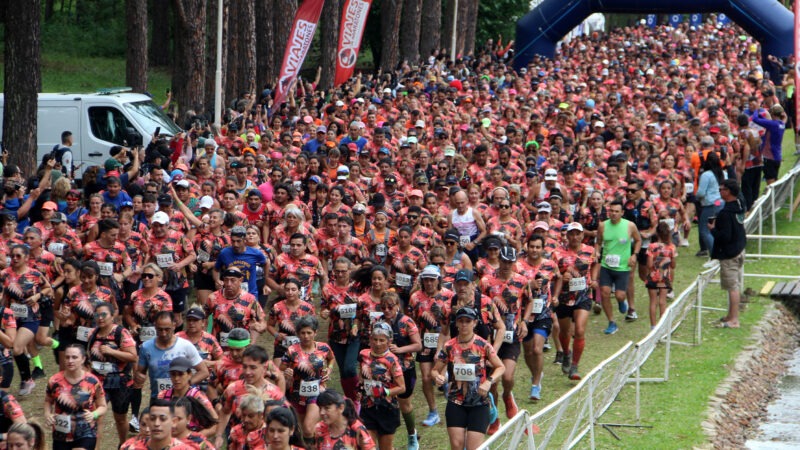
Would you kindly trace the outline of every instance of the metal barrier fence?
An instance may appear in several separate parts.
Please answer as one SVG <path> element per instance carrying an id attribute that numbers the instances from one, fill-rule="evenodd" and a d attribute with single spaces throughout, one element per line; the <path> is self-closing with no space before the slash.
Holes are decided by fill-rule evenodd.
<path id="1" fill-rule="evenodd" d="M 642 339 L 636 343 L 628 342 L 623 347 L 592 370 L 574 387 L 555 401 L 534 414 L 524 411 L 505 424 L 479 448 L 484 449 L 517 449 L 572 448 L 588 434 L 591 448 L 595 448 L 595 433 L 597 427 L 603 427 L 613 433 L 612 428 L 630 426 L 626 424 L 600 423 L 599 419 L 607 410 L 624 387 L 629 383 L 635 384 L 635 414 L 637 426 L 640 420 L 640 387 L 642 382 L 665 382 L 669 380 L 670 352 L 672 344 L 689 345 L 700 345 L 702 341 L 702 309 L 717 309 L 703 306 L 703 293 L 707 285 L 714 282 L 719 270 L 717 266 L 700 273 L 694 281 L 675 298 L 654 328 Z M 777 236 L 777 212 L 788 199 L 789 203 L 789 221 L 793 218 L 791 206 L 795 198 L 794 190 L 800 175 L 800 166 L 795 166 L 792 170 L 767 188 L 765 192 L 754 204 L 745 221 L 745 228 L 748 235 L 757 240 L 758 253 L 752 256 L 769 257 L 762 254 L 762 241 Z M 640 373 L 641 367 L 649 360 L 659 343 L 664 343 L 663 375 L 659 377 L 643 378 Z M 686 343 L 673 340 L 673 334 L 686 318 L 691 310 L 695 312 L 695 331 L 692 342 Z M 771 235 L 763 235 L 766 220 L 770 221 Z M 747 276 L 765 276 L 757 274 L 747 274 Z"/>

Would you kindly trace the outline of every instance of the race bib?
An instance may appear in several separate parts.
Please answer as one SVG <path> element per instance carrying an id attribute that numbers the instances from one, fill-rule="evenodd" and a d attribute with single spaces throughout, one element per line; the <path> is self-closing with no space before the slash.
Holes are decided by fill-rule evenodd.
<path id="1" fill-rule="evenodd" d="M 156 262 L 159 268 L 168 268 L 174 264 L 174 258 L 172 253 L 168 253 L 164 254 L 156 254 Z"/>
<path id="2" fill-rule="evenodd" d="M 299 338 L 296 336 L 286 336 L 282 341 L 282 346 L 286 348 L 290 347 L 290 346 L 300 342 Z"/>
<path id="3" fill-rule="evenodd" d="M 514 342 L 514 331 L 512 330 L 505 330 L 503 338 L 503 342 L 509 344 L 513 344 Z"/>
<path id="4" fill-rule="evenodd" d="M 110 373 L 115 371 L 115 367 L 111 362 L 106 362 L 92 361 L 91 366 L 93 370 L 97 373 L 101 375 L 107 375 Z"/>
<path id="5" fill-rule="evenodd" d="M 439 333 L 424 333 L 423 338 L 423 344 L 424 348 L 430 348 L 435 349 L 438 345 Z"/>
<path id="6" fill-rule="evenodd" d="M 71 433 L 71 415 L 60 414 L 54 416 L 54 427 L 55 431 L 60 433 L 67 434 Z"/>
<path id="7" fill-rule="evenodd" d="M 618 255 L 606 255 L 605 258 L 605 262 L 608 267 L 612 268 L 616 268 L 620 266 L 620 256 Z"/>
<path id="8" fill-rule="evenodd" d="M 27 305 L 17 303 L 13 303 L 10 305 L 10 309 L 12 310 L 14 317 L 19 318 L 23 318 L 27 317 L 28 313 L 28 309 Z"/>
<path id="9" fill-rule="evenodd" d="M 411 275 L 399 273 L 397 273 L 396 276 L 396 281 L 398 286 L 403 287 L 407 287 L 411 286 L 412 282 L 412 278 Z"/>
<path id="10" fill-rule="evenodd" d="M 366 378 L 363 382 L 363 386 L 365 390 L 368 394 L 372 393 L 374 389 L 382 390 L 383 389 L 383 385 L 381 381 L 373 380 L 366 380 Z"/>
<path id="11" fill-rule="evenodd" d="M 198 249 L 197 252 L 197 262 L 201 263 L 205 263 L 210 261 L 210 254 L 204 250 Z"/>
<path id="12" fill-rule="evenodd" d="M 545 303 L 545 299 L 541 297 L 537 297 L 539 298 L 534 298 L 532 306 L 532 310 L 533 314 L 540 314 L 543 310 Z"/>
<path id="13" fill-rule="evenodd" d="M 99 262 L 98 264 L 100 271 L 100 275 L 103 276 L 109 276 L 113 275 L 113 263 L 111 262 Z"/>
<path id="14" fill-rule="evenodd" d="M 63 256 L 66 245 L 63 243 L 57 243 L 53 242 L 53 243 L 48 244 L 47 250 L 57 256 Z"/>
<path id="15" fill-rule="evenodd" d="M 453 366 L 453 373 L 456 381 L 471 382 L 475 381 L 476 377 L 476 364 L 456 363 Z"/>
<path id="16" fill-rule="evenodd" d="M 317 397 L 320 393 L 320 380 L 313 380 L 309 381 L 301 381 L 300 385 L 299 394 L 302 397 Z"/>
<path id="17" fill-rule="evenodd" d="M 84 342 L 88 342 L 89 336 L 91 332 L 92 328 L 87 327 L 79 326 L 77 330 L 77 332 L 76 336 L 77 340 Z"/>
<path id="18" fill-rule="evenodd" d="M 345 304 L 337 306 L 337 311 L 340 317 L 344 319 L 354 319 L 356 316 L 357 304 L 353 303 L 354 304 Z"/>
<path id="19" fill-rule="evenodd" d="M 684 187 L 685 189 L 686 194 L 692 194 L 694 191 L 694 184 L 692 183 L 685 183 Z"/>
<path id="20" fill-rule="evenodd" d="M 156 332 L 155 327 L 141 327 L 139 333 L 140 341 L 144 342 L 150 340 L 154 339 L 156 336 Z"/>
<path id="21" fill-rule="evenodd" d="M 240 284 L 240 290 L 243 292 L 249 292 L 249 283 L 245 281 Z"/>
<path id="22" fill-rule="evenodd" d="M 156 387 L 158 392 L 160 392 L 168 390 L 172 388 L 172 382 L 170 378 L 159 378 L 157 379 L 156 380 Z"/>
<path id="23" fill-rule="evenodd" d="M 383 312 L 379 311 L 370 311 L 369 314 L 370 322 L 373 323 L 377 321 L 383 316 Z"/>
<path id="24" fill-rule="evenodd" d="M 376 255 L 381 256 L 386 256 L 388 252 L 387 246 L 384 244 L 377 244 L 375 250 Z"/>
<path id="25" fill-rule="evenodd" d="M 471 240 L 470 236 L 460 236 L 459 238 L 459 242 L 460 246 L 464 247 L 465 246 L 471 242 Z"/>
<path id="26" fill-rule="evenodd" d="M 587 286 L 586 279 L 585 277 L 579 277 L 573 278 L 569 281 L 569 292 L 581 291 L 585 290 Z"/>
<path id="27" fill-rule="evenodd" d="M 228 341 L 229 333 L 221 332 L 220 331 L 219 340 L 219 344 L 224 347 L 228 347 Z"/>

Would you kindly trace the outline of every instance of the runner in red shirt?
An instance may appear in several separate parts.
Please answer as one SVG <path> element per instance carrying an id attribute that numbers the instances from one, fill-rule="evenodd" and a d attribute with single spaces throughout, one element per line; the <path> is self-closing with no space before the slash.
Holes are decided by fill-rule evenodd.
<path id="1" fill-rule="evenodd" d="M 316 404 L 317 396 L 325 390 L 333 370 L 334 355 L 331 349 L 327 344 L 315 341 L 319 322 L 315 316 L 302 316 L 295 321 L 295 327 L 299 341 L 288 348 L 281 361 L 280 367 L 287 381 L 287 398 L 297 412 L 300 420 L 304 437 L 313 438 L 314 427 L 319 421 L 319 408 Z"/>
<path id="2" fill-rule="evenodd" d="M 314 436 L 318 450 L 337 450 L 341 449 L 364 450 L 374 450 L 376 445 L 369 433 L 358 417 L 354 403 L 337 392 L 329 389 L 318 396 L 317 403 L 320 409 L 321 421 L 316 425 Z"/>
<path id="3" fill-rule="evenodd" d="M 585 330 L 592 304 L 591 295 L 591 289 L 597 289 L 597 275 L 600 266 L 596 262 L 596 256 L 593 247 L 583 244 L 583 228 L 578 222 L 572 222 L 567 227 L 567 244 L 556 253 L 554 258 L 563 277 L 563 283 L 557 283 L 554 292 L 557 302 L 555 311 L 559 321 L 560 331 L 559 337 L 564 353 L 562 361 L 562 371 L 574 380 L 579 380 L 578 365 L 585 346 Z M 570 335 L 574 323 L 574 350 L 570 353 Z"/>

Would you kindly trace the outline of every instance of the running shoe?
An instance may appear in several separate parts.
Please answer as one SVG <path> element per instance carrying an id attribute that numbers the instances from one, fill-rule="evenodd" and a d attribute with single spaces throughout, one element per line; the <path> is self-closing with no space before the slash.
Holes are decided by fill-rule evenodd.
<path id="1" fill-rule="evenodd" d="M 680 247 L 689 247 L 690 245 L 690 244 L 688 240 L 689 239 L 683 238 L 680 241 Z"/>
<path id="2" fill-rule="evenodd" d="M 36 384 L 32 378 L 31 380 L 25 381 L 21 383 L 21 386 L 18 394 L 20 397 L 25 396 L 32 394 Z"/>
<path id="3" fill-rule="evenodd" d="M 408 436 L 408 440 L 407 449 L 410 450 L 419 450 L 419 445 L 418 434 L 416 433 Z"/>
<path id="4" fill-rule="evenodd" d="M 628 310 L 628 302 L 629 301 L 625 300 L 621 302 L 618 302 L 618 308 L 620 313 L 622 314 L 626 314 Z"/>
<path id="5" fill-rule="evenodd" d="M 543 346 L 543 352 L 545 353 L 550 351 L 552 347 L 551 346 L 549 343 L 549 339 L 547 342 L 546 340 Z"/>
<path id="6" fill-rule="evenodd" d="M 439 423 L 440 423 L 440 417 L 437 411 L 431 411 L 425 420 L 422 421 L 423 425 L 430 427 L 434 426 Z"/>
<path id="7" fill-rule="evenodd" d="M 697 257 L 707 257 L 708 255 L 708 251 L 706 250 L 700 250 L 694 255 Z"/>
<path id="8" fill-rule="evenodd" d="M 611 323 L 610 321 L 608 327 L 603 332 L 607 335 L 611 335 L 615 334 L 618 330 L 618 327 L 616 323 L 612 321 Z"/>
<path id="9" fill-rule="evenodd" d="M 500 425 L 499 417 L 493 422 L 491 423 L 487 431 L 487 434 L 491 436 L 491 435 L 495 434 L 499 429 Z"/>
<path id="10" fill-rule="evenodd" d="M 576 365 L 571 365 L 568 376 L 570 380 L 581 380 L 581 376 L 578 372 L 578 366 Z"/>
<path id="11" fill-rule="evenodd" d="M 601 305 L 596 302 L 593 305 L 592 310 L 595 315 L 599 315 L 602 311 L 602 309 Z"/>
<path id="12" fill-rule="evenodd" d="M 571 352 L 567 352 L 563 354 L 561 365 L 562 363 L 562 371 L 564 374 L 568 374 L 571 362 Z"/>
<path id="13" fill-rule="evenodd" d="M 519 411 L 513 396 L 513 392 L 507 397 L 503 396 L 506 412 L 507 418 L 510 419 L 516 416 Z"/>
<path id="14" fill-rule="evenodd" d="M 717 260 L 712 259 L 703 264 L 703 267 L 707 269 L 710 269 L 715 267 L 719 265 L 719 261 Z"/>
<path id="15" fill-rule="evenodd" d="M 561 351 L 557 351 L 554 359 L 553 364 L 561 364 L 563 360 L 563 352 Z"/>
<path id="16" fill-rule="evenodd" d="M 628 312 L 628 313 L 625 318 L 626 321 L 628 322 L 632 322 L 637 320 L 638 319 L 638 315 L 635 310 L 631 309 Z"/>
<path id="17" fill-rule="evenodd" d="M 33 379 L 37 379 L 44 378 L 46 375 L 42 368 L 40 368 L 36 367 L 32 372 L 32 377 Z"/>
<path id="18" fill-rule="evenodd" d="M 530 395 L 530 400 L 532 400 L 537 401 L 541 399 L 541 386 L 537 385 L 533 385 L 531 386 Z"/>
<path id="19" fill-rule="evenodd" d="M 137 417 L 134 416 L 129 422 L 129 431 L 132 433 L 136 433 L 138 434 L 140 430 L 140 425 Z"/>

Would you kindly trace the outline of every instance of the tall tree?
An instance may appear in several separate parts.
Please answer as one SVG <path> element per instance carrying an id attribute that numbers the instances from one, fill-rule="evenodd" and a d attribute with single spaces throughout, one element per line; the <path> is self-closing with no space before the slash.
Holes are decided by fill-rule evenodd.
<path id="1" fill-rule="evenodd" d="M 445 1 L 443 13 L 441 19 L 442 24 L 441 41 L 441 48 L 445 50 L 448 57 L 450 56 L 453 43 L 452 41 L 455 9 L 456 3 L 460 0 L 443 0 Z"/>
<path id="2" fill-rule="evenodd" d="M 151 65 L 155 67 L 162 67 L 170 64 L 171 51 L 170 38 L 170 14 L 171 10 L 170 6 L 171 0 L 152 0 L 152 8 L 149 15 L 152 19 L 151 32 L 151 41 L 149 56 Z"/>
<path id="3" fill-rule="evenodd" d="M 426 12 L 422 15 L 420 29 L 420 35 L 419 52 L 421 57 L 426 59 L 435 51 L 441 49 L 442 9 L 442 0 L 423 0 L 422 11 Z"/>
<path id="4" fill-rule="evenodd" d="M 465 1 L 467 9 L 465 16 L 465 25 L 462 29 L 464 30 L 464 54 L 469 55 L 474 53 L 475 47 L 476 33 L 479 5 L 479 0 L 467 0 Z"/>
<path id="5" fill-rule="evenodd" d="M 229 50 L 226 83 L 226 99 L 238 98 L 240 91 L 254 92 L 256 84 L 256 38 L 255 5 L 252 0 L 231 0 L 230 17 L 236 19 L 229 21 Z"/>
<path id="6" fill-rule="evenodd" d="M 52 17 L 54 13 L 54 1 L 56 0 L 46 0 L 45 5 L 45 11 L 44 15 L 45 21 L 49 21 Z"/>
<path id="7" fill-rule="evenodd" d="M 416 64 L 419 60 L 419 52 L 421 24 L 422 0 L 404 0 L 403 4 L 401 20 L 399 40 L 400 54 L 401 59 L 407 61 L 411 64 Z"/>
<path id="8" fill-rule="evenodd" d="M 131 87 L 136 92 L 144 92 L 147 87 L 148 57 L 147 52 L 147 0 L 126 0 L 126 21 L 127 35 L 126 58 L 126 84 Z"/>
<path id="9" fill-rule="evenodd" d="M 174 0 L 174 5 L 176 16 L 176 57 L 173 66 L 173 76 L 172 80 L 173 92 L 173 97 L 183 113 L 192 108 L 196 111 L 204 111 L 203 103 L 205 92 L 205 85 L 206 61 L 205 57 L 206 43 L 205 36 L 206 0 Z"/>
<path id="10" fill-rule="evenodd" d="M 281 52 L 275 45 L 274 40 L 275 34 L 273 18 L 271 12 L 274 11 L 274 0 L 256 0 L 256 70 L 257 90 L 260 92 L 267 84 L 272 85 L 278 74 L 278 70 L 274 63 L 276 59 L 275 54 Z"/>
<path id="11" fill-rule="evenodd" d="M 41 4 L 39 0 L 20 0 L 12 2 L 3 2 L 5 9 L 4 80 L 3 138 L 3 147 L 9 151 L 9 163 L 19 165 L 24 173 L 29 175 L 34 173 L 37 166 L 37 120 L 38 100 L 37 95 L 41 88 L 40 49 L 39 45 Z"/>
<path id="12" fill-rule="evenodd" d="M 384 72 L 394 71 L 400 60 L 399 47 L 397 38 L 400 33 L 401 14 L 403 5 L 403 0 L 383 0 L 381 4 L 382 51 L 381 55 L 380 66 Z"/>
<path id="13" fill-rule="evenodd" d="M 326 90 L 332 86 L 335 78 L 336 62 L 336 53 L 338 46 L 339 31 L 342 8 L 345 2 L 340 0 L 326 0 L 323 8 L 320 27 L 321 74 L 319 87 Z"/>
<path id="14" fill-rule="evenodd" d="M 275 50 L 273 63 L 275 67 L 274 76 L 269 79 L 270 83 L 275 84 L 282 64 L 285 50 L 291 31 L 297 7 L 297 0 L 274 0 L 273 20 L 274 30 L 274 46 Z"/>

